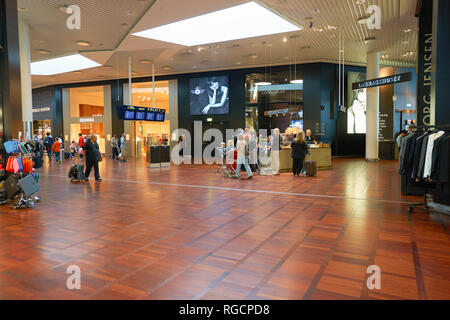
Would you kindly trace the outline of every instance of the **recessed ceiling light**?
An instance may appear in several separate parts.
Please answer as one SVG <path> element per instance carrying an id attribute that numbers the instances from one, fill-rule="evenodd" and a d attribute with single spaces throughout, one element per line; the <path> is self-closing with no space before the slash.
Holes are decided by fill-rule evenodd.
<path id="1" fill-rule="evenodd" d="M 103 65 L 103 68 L 108 69 L 113 69 L 113 67 L 109 65 L 105 65 L 104 67 Z"/>
<path id="2" fill-rule="evenodd" d="M 21 12 L 26 11 L 26 8 L 22 7 L 18 7 L 17 10 Z"/>
<path id="3" fill-rule="evenodd" d="M 133 35 L 151 39 L 163 41 L 188 46 L 192 46 L 204 44 L 221 42 L 239 39 L 249 38 L 267 35 L 301 30 L 302 29 L 257 3 L 252 1 L 247 3 L 210 13 L 180 21 L 154 28 L 135 33 Z"/>
<path id="4" fill-rule="evenodd" d="M 313 9 L 313 13 L 316 14 L 320 13 L 320 10 L 318 9 Z"/>
<path id="5" fill-rule="evenodd" d="M 248 57 L 252 59 L 254 59 L 258 58 L 258 55 L 256 54 L 250 54 Z"/>
<path id="6" fill-rule="evenodd" d="M 367 37 L 364 41 L 367 45 L 368 43 L 376 40 L 376 38 L 374 37 L 370 37 L 368 39 Z"/>
<path id="7" fill-rule="evenodd" d="M 171 68 L 170 66 L 169 66 L 163 66 L 162 69 L 167 71 L 172 69 Z"/>
<path id="8" fill-rule="evenodd" d="M 37 52 L 41 54 L 50 54 L 50 51 L 45 49 L 39 49 Z"/>
<path id="9" fill-rule="evenodd" d="M 283 37 L 282 41 L 285 42 L 289 41 L 288 40 L 287 37 Z"/>
<path id="10" fill-rule="evenodd" d="M 80 71 L 75 71 L 72 73 L 77 74 L 82 74 L 82 72 Z"/>
<path id="11" fill-rule="evenodd" d="M 140 60 L 140 63 L 143 64 L 151 64 L 152 62 L 152 61 L 147 59 L 144 59 Z"/>
<path id="12" fill-rule="evenodd" d="M 241 62 L 237 61 L 239 62 L 236 62 L 237 65 L 241 65 Z"/>
<path id="13" fill-rule="evenodd" d="M 296 80 L 291 80 L 290 83 L 293 84 L 303 84 L 303 80 L 301 79 L 294 79 Z"/>
<path id="14" fill-rule="evenodd" d="M 405 29 L 404 32 L 407 33 L 411 32 L 411 29 Z"/>
<path id="15" fill-rule="evenodd" d="M 410 42 L 406 41 L 403 41 L 402 44 L 404 45 L 406 45 Z"/>
<path id="16" fill-rule="evenodd" d="M 45 60 L 31 63 L 31 74 L 34 75 L 46 75 L 46 76 L 64 73 L 79 70 L 91 68 L 101 66 L 98 63 L 83 56 L 79 54 L 75 54 L 73 55 L 67 56 Z"/>
<path id="17" fill-rule="evenodd" d="M 85 41 L 77 41 L 76 43 L 77 45 L 87 47 L 91 45 L 89 42 Z"/>
<path id="18" fill-rule="evenodd" d="M 255 85 L 260 86 L 267 86 L 273 84 L 270 82 L 260 81 L 262 82 L 256 82 Z"/>
<path id="19" fill-rule="evenodd" d="M 356 4 L 360 5 L 366 3 L 366 0 L 356 0 Z"/>
<path id="20" fill-rule="evenodd" d="M 58 7 L 58 10 L 63 13 L 67 14 L 68 12 L 69 7 L 66 5 L 62 5 Z"/>

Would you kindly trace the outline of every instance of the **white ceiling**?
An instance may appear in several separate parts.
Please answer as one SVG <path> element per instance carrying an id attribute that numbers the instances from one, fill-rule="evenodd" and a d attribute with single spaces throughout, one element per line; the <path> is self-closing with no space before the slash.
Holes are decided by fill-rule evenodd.
<path id="1" fill-rule="evenodd" d="M 347 64 L 365 65 L 367 51 L 377 51 L 388 56 L 381 60 L 384 65 L 414 67 L 416 62 L 418 34 L 417 20 L 414 16 L 417 0 L 368 0 L 361 4 L 354 0 L 265 0 L 259 2 L 300 26 L 305 27 L 302 31 L 220 43 L 199 47 L 187 47 L 131 36 L 132 33 L 236 5 L 248 2 L 244 0 L 72 0 L 66 3 L 54 0 L 19 0 L 19 7 L 26 9 L 18 13 L 30 26 L 32 61 L 79 52 L 105 66 L 96 68 L 52 76 L 33 76 L 33 87 L 40 87 L 52 84 L 123 78 L 127 77 L 128 57 L 132 58 L 133 77 L 151 75 L 153 65 L 139 63 L 143 59 L 150 60 L 155 63 L 156 74 L 170 74 L 271 65 L 312 62 L 338 62 L 339 32 L 343 32 L 345 39 L 345 59 Z M 358 18 L 365 16 L 366 8 L 372 4 L 380 5 L 382 18 L 382 30 L 369 30 L 366 25 L 357 24 Z M 68 30 L 65 25 L 68 15 L 58 10 L 58 6 L 77 4 L 81 9 L 81 30 Z M 91 42 L 91 47 L 80 47 L 75 43 L 80 40 Z M 38 49 L 50 50 L 50 54 L 39 54 Z M 363 39 L 375 37 L 375 41 L 366 44 Z M 283 36 L 289 40 L 283 43 Z M 405 34 L 406 29 L 412 30 Z"/>

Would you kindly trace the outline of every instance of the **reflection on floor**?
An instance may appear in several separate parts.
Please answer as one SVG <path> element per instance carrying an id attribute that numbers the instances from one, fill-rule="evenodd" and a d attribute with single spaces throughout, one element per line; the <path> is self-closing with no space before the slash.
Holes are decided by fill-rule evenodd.
<path id="1" fill-rule="evenodd" d="M 448 232 L 449 220 L 447 216 L 415 213 L 408 220 L 407 203 L 421 200 L 401 195 L 395 162 L 367 163 L 357 158 L 334 161 L 334 170 L 320 172 L 316 178 L 292 177 L 291 173 L 278 176 L 259 176 L 249 181 L 222 178 L 211 166 L 185 166 L 162 170 L 148 169 L 143 162 L 120 163 L 107 160 L 101 166 L 103 182 L 71 184 L 66 177 L 70 163 L 46 165 L 41 171 L 42 202 L 33 209 L 14 211 L 8 207 L 0 207 L 0 299 L 450 299 L 450 238 Z M 81 267 L 81 290 L 66 289 L 67 269 L 71 264 Z M 368 290 L 366 284 L 370 264 L 381 267 L 381 290 Z"/>

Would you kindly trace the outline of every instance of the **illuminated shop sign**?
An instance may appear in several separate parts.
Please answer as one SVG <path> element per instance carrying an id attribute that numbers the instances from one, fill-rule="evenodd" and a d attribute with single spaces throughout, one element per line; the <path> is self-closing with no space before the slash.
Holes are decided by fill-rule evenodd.
<path id="1" fill-rule="evenodd" d="M 44 107 L 40 108 L 36 108 L 32 109 L 33 114 L 34 113 L 47 112 L 49 112 L 51 110 L 50 107 Z"/>
<path id="2" fill-rule="evenodd" d="M 398 83 L 411 81 L 412 77 L 411 71 L 407 73 L 406 73 L 385 77 L 376 79 L 368 80 L 361 82 L 353 83 L 352 85 L 352 89 L 355 90 L 381 86 L 393 84 Z"/>

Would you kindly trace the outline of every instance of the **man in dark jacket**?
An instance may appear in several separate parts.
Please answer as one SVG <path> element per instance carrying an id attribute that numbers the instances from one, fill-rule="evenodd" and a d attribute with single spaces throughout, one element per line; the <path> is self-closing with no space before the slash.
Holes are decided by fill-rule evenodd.
<path id="1" fill-rule="evenodd" d="M 50 134 L 48 131 L 44 140 L 44 147 L 46 148 L 48 155 L 50 163 L 51 161 L 51 157 L 52 149 L 54 141 L 54 139 Z"/>
<path id="2" fill-rule="evenodd" d="M 89 139 L 85 141 L 84 149 L 83 150 L 86 161 L 85 180 L 88 181 L 90 173 L 94 166 L 95 178 L 96 181 L 101 181 L 99 170 L 99 161 L 101 161 L 101 155 L 99 150 L 99 146 L 97 142 L 97 136 L 92 134 Z"/>

